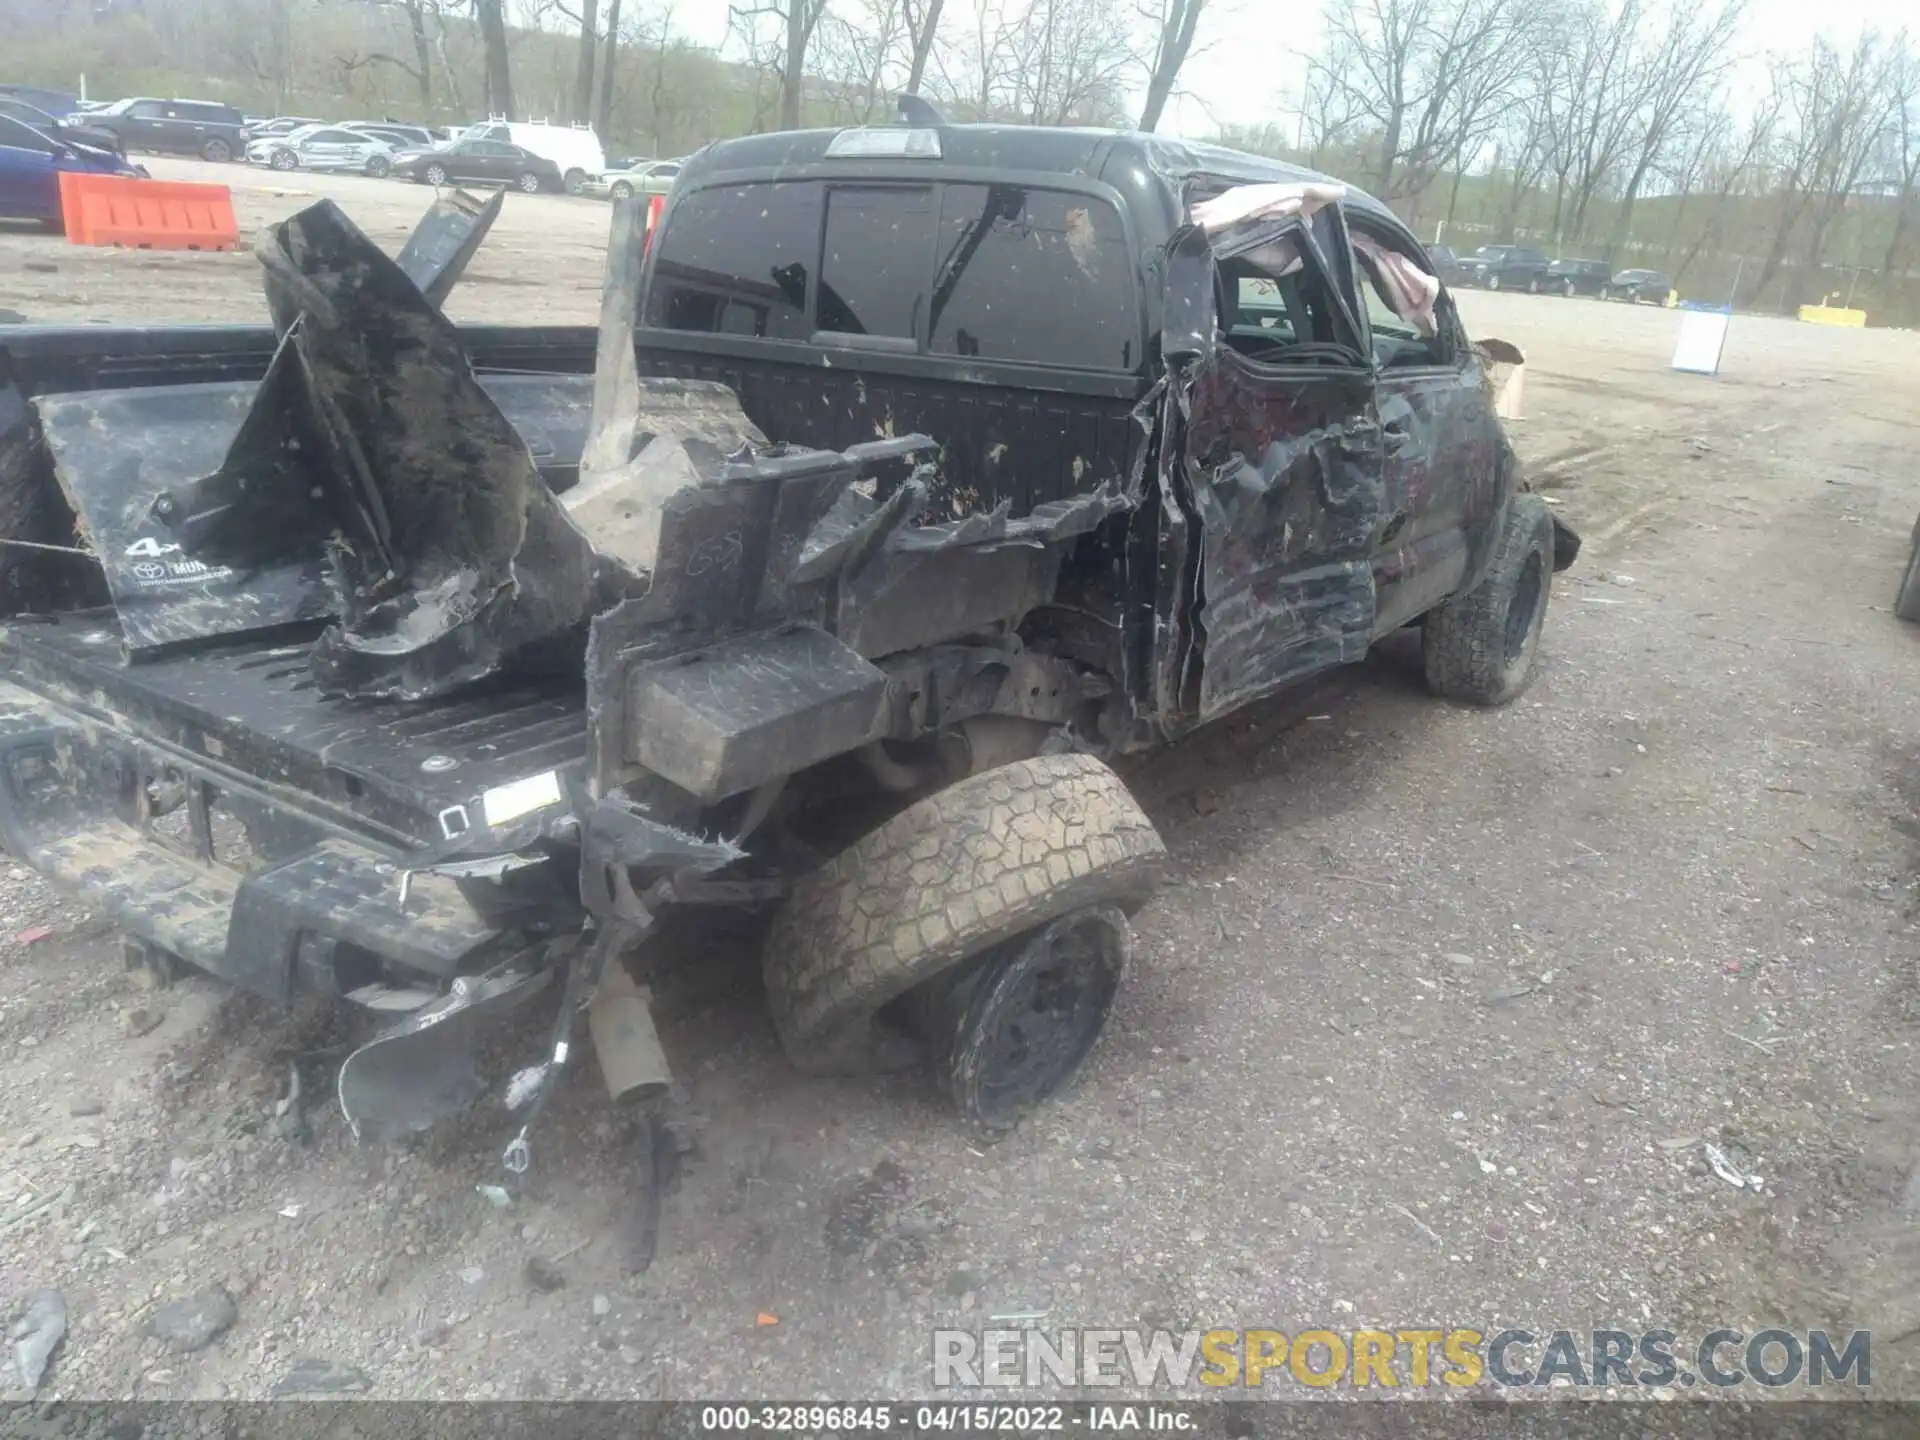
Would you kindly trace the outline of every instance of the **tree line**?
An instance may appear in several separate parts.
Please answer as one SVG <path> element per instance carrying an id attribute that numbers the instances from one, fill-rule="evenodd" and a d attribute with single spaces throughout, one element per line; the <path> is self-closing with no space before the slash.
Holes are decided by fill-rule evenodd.
<path id="1" fill-rule="evenodd" d="M 1304 80 L 1272 98 L 1271 119 L 1209 137 L 1339 174 L 1380 194 L 1422 235 L 1460 245 L 1522 239 L 1555 253 L 1667 269 L 1689 295 L 1785 307 L 1846 291 L 1881 315 L 1920 319 L 1920 290 L 1911 273 L 1920 236 L 1920 48 L 1906 32 L 1819 38 L 1798 54 L 1757 57 L 1743 43 L 1743 0 L 1327 0 L 1314 49 L 1291 62 Z M 869 123 L 889 117 L 901 92 L 925 95 L 953 119 L 1160 128 L 1197 55 L 1216 45 L 1268 47 L 1280 75 L 1299 21 L 1284 8 L 1238 0 L 731 0 L 728 41 L 717 51 L 691 42 L 676 0 L 0 0 L 0 48 L 14 77 L 71 86 L 85 72 L 96 92 L 216 94 L 264 111 L 446 120 L 492 114 L 593 123 L 614 153 L 678 154 L 725 135 L 811 124 Z"/>

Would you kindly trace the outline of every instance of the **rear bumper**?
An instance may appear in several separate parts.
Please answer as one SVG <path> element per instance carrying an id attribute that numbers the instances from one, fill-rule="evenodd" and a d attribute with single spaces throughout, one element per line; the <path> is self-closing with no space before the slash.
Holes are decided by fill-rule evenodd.
<path id="1" fill-rule="evenodd" d="M 405 851 L 345 833 L 278 794 L 178 749 L 109 727 L 15 684 L 0 682 L 0 842 L 125 931 L 249 991 L 282 1003 L 305 991 L 339 995 L 380 982 L 444 985 L 452 976 L 486 961 L 502 940 L 449 879 L 416 876 L 403 890 Z"/>

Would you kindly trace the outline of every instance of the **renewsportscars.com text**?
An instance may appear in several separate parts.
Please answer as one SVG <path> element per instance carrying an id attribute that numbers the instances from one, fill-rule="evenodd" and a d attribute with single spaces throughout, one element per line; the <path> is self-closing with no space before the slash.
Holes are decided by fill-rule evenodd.
<path id="1" fill-rule="evenodd" d="M 1303 1387 L 1394 1390 L 1445 1387 L 1693 1388 L 1867 1386 L 1871 1384 L 1871 1332 L 1712 1329 L 1692 1341 L 1658 1327 L 1647 1331 L 1446 1327 L 1385 1329 L 1307 1329 L 1290 1334 L 1272 1329 L 1186 1331 L 1099 1329 L 935 1330 L 932 1337 L 933 1385 L 938 1388 L 1004 1387 L 1039 1391 L 1051 1387 L 1211 1388 Z"/>

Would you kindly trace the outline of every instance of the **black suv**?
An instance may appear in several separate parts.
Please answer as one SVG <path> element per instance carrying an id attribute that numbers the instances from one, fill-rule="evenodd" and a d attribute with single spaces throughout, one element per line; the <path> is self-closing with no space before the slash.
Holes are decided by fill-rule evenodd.
<path id="1" fill-rule="evenodd" d="M 1602 287 L 1599 293 L 1604 300 L 1621 299 L 1637 304 L 1644 300 L 1659 305 L 1666 305 L 1672 286 L 1669 278 L 1665 273 L 1644 269 L 1629 269 L 1612 276 Z"/>
<path id="2" fill-rule="evenodd" d="M 1599 295 L 1611 277 L 1611 267 L 1604 261 L 1574 259 L 1555 261 L 1548 269 L 1545 289 L 1570 297 L 1580 294 Z"/>
<path id="3" fill-rule="evenodd" d="M 226 162 L 244 154 L 244 117 L 236 107 L 216 102 L 131 97 L 88 115 L 87 124 L 114 132 L 124 149 L 197 156 L 208 161 Z"/>
<path id="4" fill-rule="evenodd" d="M 1490 290 L 1523 289 L 1537 294 L 1545 285 L 1550 262 L 1541 250 L 1515 245 L 1492 245 L 1482 247 L 1460 260 L 1461 284 L 1479 286 Z"/>

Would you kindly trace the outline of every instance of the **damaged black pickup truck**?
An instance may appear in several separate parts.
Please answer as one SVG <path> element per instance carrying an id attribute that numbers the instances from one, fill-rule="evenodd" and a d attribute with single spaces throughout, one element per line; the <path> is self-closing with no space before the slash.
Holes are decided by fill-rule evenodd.
<path id="1" fill-rule="evenodd" d="M 859 1073 L 927 1063 L 972 1122 L 1002 1128 L 1067 1079 L 1091 1049 L 1127 967 L 1129 919 L 1162 872 L 1163 844 L 1104 758 L 1158 746 L 1419 623 L 1431 688 L 1471 704 L 1503 704 L 1529 681 L 1553 576 L 1578 544 L 1524 488 L 1491 401 L 1489 354 L 1470 343 L 1422 248 L 1381 204 L 1321 177 L 1225 150 L 1112 133 L 905 124 L 726 141 L 689 161 L 653 234 L 635 205 L 617 205 L 599 330 L 454 326 L 438 308 L 498 209 L 444 197 L 395 261 L 324 200 L 264 232 L 258 247 L 271 328 L 0 328 L 0 838 L 148 946 L 276 1001 L 320 991 L 361 1007 L 373 1035 L 339 1070 L 338 1097 L 357 1134 L 413 1131 L 484 1094 L 473 1041 L 489 1017 L 537 998 L 554 1011 L 551 1041 L 504 1085 L 518 1116 L 507 1167 L 526 1168 L 528 1125 L 588 1031 L 613 1094 L 658 1095 L 668 1075 L 647 1011 L 649 935 L 669 907 L 750 906 L 771 916 L 762 974 L 779 1039 L 802 1070 Z"/>

